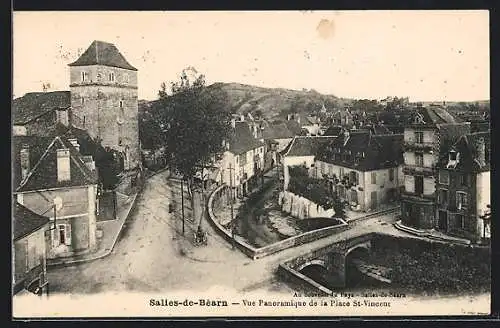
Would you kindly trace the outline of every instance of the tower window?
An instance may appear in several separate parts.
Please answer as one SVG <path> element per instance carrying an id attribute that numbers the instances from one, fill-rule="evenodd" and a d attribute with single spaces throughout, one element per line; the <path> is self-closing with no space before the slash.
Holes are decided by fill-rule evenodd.
<path id="1" fill-rule="evenodd" d="M 86 71 L 82 71 L 81 74 L 81 78 L 82 82 L 87 82 L 88 80 L 88 73 Z"/>
<path id="2" fill-rule="evenodd" d="M 110 72 L 109 75 L 109 81 L 113 82 L 115 81 L 115 77 L 114 72 Z"/>
<path id="3" fill-rule="evenodd" d="M 123 100 L 120 100 L 119 103 L 119 107 L 122 108 L 123 108 Z"/>
<path id="4" fill-rule="evenodd" d="M 81 105 L 84 105 L 85 100 L 84 97 L 81 97 Z"/>

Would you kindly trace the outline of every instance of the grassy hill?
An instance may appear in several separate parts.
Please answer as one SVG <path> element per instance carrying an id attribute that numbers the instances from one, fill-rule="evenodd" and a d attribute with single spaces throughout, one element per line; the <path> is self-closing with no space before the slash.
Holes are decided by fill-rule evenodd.
<path id="1" fill-rule="evenodd" d="M 208 87 L 226 93 L 229 100 L 228 110 L 234 113 L 245 114 L 260 111 L 264 117 L 271 119 L 285 116 L 288 113 L 293 111 L 304 112 L 309 112 L 321 109 L 323 102 L 327 108 L 341 106 L 345 101 L 333 95 L 324 95 L 312 90 L 295 90 L 279 88 L 267 88 L 235 83 L 214 83 Z"/>
<path id="2" fill-rule="evenodd" d="M 295 111 L 306 113 L 321 109 L 323 104 L 330 109 L 349 103 L 350 100 L 339 98 L 333 95 L 324 95 L 312 90 L 296 90 L 277 88 L 267 88 L 235 83 L 215 83 L 206 87 L 213 91 L 225 93 L 228 99 L 228 103 L 225 109 L 233 113 L 244 114 L 250 113 L 254 114 L 258 111 L 262 112 L 262 116 L 268 119 L 277 119 L 285 117 L 287 113 Z M 151 102 L 139 100 L 139 109 L 146 109 Z"/>
<path id="3" fill-rule="evenodd" d="M 225 109 L 233 113 L 243 114 L 261 112 L 264 118 L 271 120 L 281 119 L 285 117 L 287 113 L 293 112 L 308 113 L 321 109 L 323 104 L 328 109 L 342 108 L 347 105 L 354 105 L 355 108 L 364 108 L 363 104 L 361 107 L 355 99 L 340 98 L 333 95 L 327 95 L 321 94 L 313 90 L 295 90 L 280 88 L 267 88 L 237 83 L 219 83 L 210 84 L 207 88 L 213 91 L 225 93 L 227 97 L 228 101 L 227 105 Z M 151 105 L 152 101 L 139 100 L 139 110 L 143 110 L 147 108 Z M 487 105 L 489 108 L 489 101 L 478 101 L 479 105 Z M 460 104 L 459 102 L 446 102 L 447 106 L 452 106 Z M 442 102 L 422 102 L 425 104 L 437 103 L 442 104 Z M 473 102 L 464 102 L 467 104 Z"/>

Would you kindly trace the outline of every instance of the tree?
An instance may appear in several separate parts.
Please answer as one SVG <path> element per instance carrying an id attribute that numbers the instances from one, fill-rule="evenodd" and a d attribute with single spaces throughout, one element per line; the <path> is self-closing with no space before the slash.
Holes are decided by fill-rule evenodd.
<path id="1" fill-rule="evenodd" d="M 335 212 L 334 217 L 337 218 L 345 219 L 347 217 L 345 209 L 345 204 L 339 197 L 335 197 L 333 203 L 333 207 Z"/>
<path id="2" fill-rule="evenodd" d="M 109 149 L 106 149 L 99 145 L 96 150 L 94 158 L 95 158 L 95 164 L 99 174 L 98 175 L 99 181 L 101 185 L 104 190 L 109 190 L 114 189 L 117 185 L 119 181 L 118 175 L 120 171 L 113 150 Z"/>
<path id="3" fill-rule="evenodd" d="M 192 199 L 195 176 L 200 170 L 203 178 L 204 169 L 220 161 L 225 150 L 223 142 L 228 140 L 231 129 L 230 114 L 223 109 L 227 101 L 225 94 L 219 91 L 205 87 L 205 77 L 190 66 L 182 71 L 179 81 L 171 83 L 171 94 L 167 96 L 165 84 L 162 84 L 159 94 L 159 105 L 161 109 L 158 116 L 159 125 L 166 127 L 162 132 L 163 137 L 161 139 L 166 151 L 169 166 L 172 171 L 182 176 L 187 183 L 188 191 Z"/>

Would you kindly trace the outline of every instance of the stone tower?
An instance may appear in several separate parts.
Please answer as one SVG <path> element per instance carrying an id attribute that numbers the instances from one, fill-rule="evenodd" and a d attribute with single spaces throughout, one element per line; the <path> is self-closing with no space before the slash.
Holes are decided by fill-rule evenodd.
<path id="1" fill-rule="evenodd" d="M 68 65 L 70 69 L 71 109 L 72 107 L 71 123 L 75 126 L 87 130 L 92 138 L 100 140 L 103 146 L 113 148 L 117 153 L 117 158 L 123 169 L 127 170 L 137 168 L 140 162 L 140 152 L 138 127 L 138 94 L 137 69 L 130 65 L 114 44 L 101 41 L 93 41 L 87 50 L 74 62 Z"/>

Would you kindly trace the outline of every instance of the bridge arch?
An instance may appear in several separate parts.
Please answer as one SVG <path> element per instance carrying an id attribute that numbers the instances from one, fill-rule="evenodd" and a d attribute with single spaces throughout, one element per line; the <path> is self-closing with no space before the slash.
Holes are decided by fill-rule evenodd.
<path id="1" fill-rule="evenodd" d="M 301 271 L 305 268 L 309 266 L 315 265 L 323 267 L 325 269 L 327 269 L 327 266 L 325 260 L 319 259 L 314 259 L 304 263 L 298 267 L 297 267 L 296 271 Z"/>
<path id="2" fill-rule="evenodd" d="M 344 255 L 346 259 L 350 254 L 354 252 L 357 254 L 366 253 L 364 254 L 369 254 L 369 253 L 371 249 L 371 243 L 372 242 L 369 241 L 353 246 L 346 251 Z"/>

